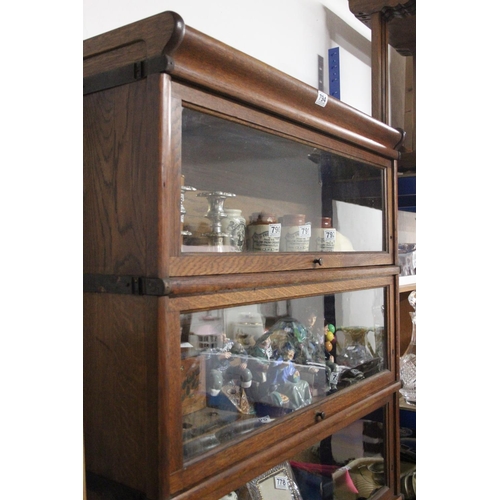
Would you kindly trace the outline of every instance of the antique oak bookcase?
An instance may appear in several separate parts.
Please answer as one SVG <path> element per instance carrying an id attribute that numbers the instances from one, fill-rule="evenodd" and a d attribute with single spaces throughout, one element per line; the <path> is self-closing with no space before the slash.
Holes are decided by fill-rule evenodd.
<path id="1" fill-rule="evenodd" d="M 399 317 L 396 208 L 397 163 L 402 133 L 297 80 L 190 27 L 174 12 L 165 12 L 84 41 L 84 432 L 88 498 L 201 499 L 218 499 L 232 492 L 240 498 L 269 498 L 268 492 L 251 493 L 255 479 L 276 467 L 312 461 L 328 442 L 332 471 L 341 466 L 337 437 L 358 422 L 377 421 L 382 443 L 377 457 L 383 464 L 383 480 L 372 490 L 371 498 L 400 499 L 398 321 Z M 236 225 L 225 225 L 234 209 L 246 220 L 237 239 L 232 232 Z M 344 452 L 343 458 L 367 459 Z M 279 379 L 292 368 L 292 379 Z"/>

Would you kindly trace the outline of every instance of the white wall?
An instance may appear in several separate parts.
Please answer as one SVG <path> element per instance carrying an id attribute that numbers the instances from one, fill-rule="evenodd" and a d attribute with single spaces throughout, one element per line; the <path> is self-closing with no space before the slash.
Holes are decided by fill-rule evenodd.
<path id="1" fill-rule="evenodd" d="M 173 10 L 183 18 L 186 24 L 266 63 L 314 87 L 318 86 L 317 55 L 324 57 L 325 66 L 324 89 L 328 94 L 328 49 L 340 46 L 341 100 L 367 114 L 371 114 L 371 87 L 369 41 L 372 32 L 350 13 L 347 0 L 254 0 L 250 2 L 241 2 L 233 0 L 143 0 L 83 0 L 83 40 L 99 34 L 167 10 Z"/>

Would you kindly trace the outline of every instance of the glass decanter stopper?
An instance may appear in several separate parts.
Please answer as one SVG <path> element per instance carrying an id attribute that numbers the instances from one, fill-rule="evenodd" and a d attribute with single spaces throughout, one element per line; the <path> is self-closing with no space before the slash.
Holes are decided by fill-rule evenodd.
<path id="1" fill-rule="evenodd" d="M 412 321 L 412 333 L 410 342 L 405 352 L 400 360 L 400 376 L 402 384 L 400 391 L 404 398 L 405 402 L 409 405 L 416 405 L 416 291 L 412 291 L 409 296 L 408 301 L 415 311 L 409 313 Z"/>
<path id="2" fill-rule="evenodd" d="M 208 201 L 209 207 L 205 217 L 211 221 L 211 232 L 203 235 L 208 237 L 209 245 L 214 246 L 222 246 L 224 241 L 224 237 L 228 237 L 228 235 L 222 231 L 222 225 L 221 223 L 222 219 L 227 217 L 227 215 L 224 211 L 224 203 L 227 198 L 236 196 L 235 194 L 218 191 L 206 192 L 198 193 L 197 197 L 206 197 Z"/>

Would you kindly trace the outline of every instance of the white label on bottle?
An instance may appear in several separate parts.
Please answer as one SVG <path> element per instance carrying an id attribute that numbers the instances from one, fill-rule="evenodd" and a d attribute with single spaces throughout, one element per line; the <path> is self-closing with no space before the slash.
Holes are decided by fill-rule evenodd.
<path id="1" fill-rule="evenodd" d="M 274 224 L 269 224 L 269 237 L 278 238 L 281 236 L 281 223 L 278 223 Z"/>
<path id="2" fill-rule="evenodd" d="M 301 226 L 285 226 L 283 229 L 282 236 L 280 242 L 280 251 L 287 252 L 297 252 L 308 251 L 311 234 L 311 227 L 309 223 Z"/>
<path id="3" fill-rule="evenodd" d="M 336 229 L 334 228 L 327 228 L 329 229 L 324 229 L 324 234 L 323 239 L 324 237 L 325 242 L 333 241 L 334 242 L 336 238 Z"/>
<path id="4" fill-rule="evenodd" d="M 311 236 L 311 226 L 310 224 L 307 224 L 299 226 L 299 237 L 302 238 L 310 238 Z"/>
<path id="5" fill-rule="evenodd" d="M 275 224 L 251 225 L 249 227 L 249 241 L 248 248 L 253 251 L 274 252 L 278 252 L 279 250 L 280 240 L 279 235 L 281 235 L 281 223 Z"/>
<path id="6" fill-rule="evenodd" d="M 275 483 L 275 489 L 286 490 L 288 490 L 288 480 L 286 476 L 280 476 L 280 475 L 274 477 Z"/>
<path id="7" fill-rule="evenodd" d="M 328 95 L 325 93 L 319 90 L 318 89 L 318 94 L 315 103 L 316 104 L 322 107 L 325 107 L 328 101 Z"/>

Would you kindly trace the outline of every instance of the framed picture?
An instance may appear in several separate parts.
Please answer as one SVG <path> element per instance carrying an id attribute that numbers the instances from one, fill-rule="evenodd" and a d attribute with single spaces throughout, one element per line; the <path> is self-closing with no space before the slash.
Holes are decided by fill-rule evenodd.
<path id="1" fill-rule="evenodd" d="M 248 491 L 250 495 L 251 500 L 303 500 L 296 484 L 294 475 L 289 463 L 284 462 L 255 478 L 247 484 Z"/>

